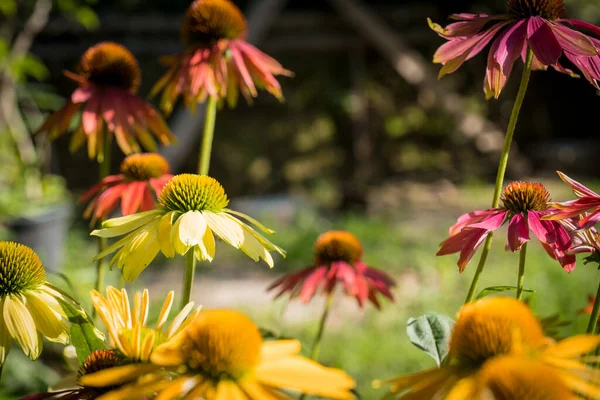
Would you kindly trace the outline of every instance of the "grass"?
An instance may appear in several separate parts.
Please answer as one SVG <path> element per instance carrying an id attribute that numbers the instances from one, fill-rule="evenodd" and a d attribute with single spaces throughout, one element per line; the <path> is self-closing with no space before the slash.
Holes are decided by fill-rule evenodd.
<path id="1" fill-rule="evenodd" d="M 365 251 L 365 259 L 370 265 L 386 270 L 397 279 L 396 303 L 385 305 L 381 313 L 368 306 L 360 313 L 355 304 L 342 302 L 342 297 L 337 298 L 335 312 L 330 321 L 321 350 L 320 361 L 327 365 L 343 368 L 356 379 L 362 399 L 379 399 L 386 389 L 374 389 L 371 384 L 373 379 L 382 379 L 435 366 L 434 361 L 409 342 L 406 333 L 406 320 L 429 311 L 454 316 L 464 300 L 478 259 L 478 254 L 461 276 L 456 269 L 457 256 L 435 257 L 439 242 L 447 236 L 447 229 L 461 213 L 487 206 L 492 189 L 478 184 L 460 189 L 458 206 L 450 209 L 430 207 L 426 209 L 414 204 L 377 216 L 346 215 L 326 219 L 310 212 L 301 214 L 291 223 L 283 224 L 272 220 L 270 226 L 277 228 L 276 242 L 288 250 L 288 260 L 279 261 L 274 271 L 268 272 L 267 279 L 284 270 L 291 270 L 309 264 L 312 258 L 312 244 L 319 233 L 332 229 L 341 229 L 353 232 L 362 240 Z M 565 273 L 557 262 L 548 257 L 539 243 L 533 240 L 528 250 L 525 286 L 536 292 L 526 296 L 539 316 L 557 315 L 572 323 L 560 332 L 564 335 L 585 332 L 587 317 L 577 313 L 586 304 L 587 295 L 596 291 L 600 274 L 594 266 L 580 263 L 572 274 Z M 265 306 L 242 305 L 237 307 L 253 316 L 260 326 L 274 331 L 283 336 L 300 338 L 308 353 L 320 316 L 320 308 L 316 306 L 308 319 L 297 319 L 291 309 L 285 309 L 286 301 L 280 300 Z M 89 261 L 95 252 L 95 243 L 86 239 L 84 230 L 71 232 L 65 273 L 75 285 L 76 294 L 86 300 L 85 292 L 93 285 L 93 266 Z M 490 286 L 516 284 L 518 255 L 505 251 L 506 228 L 502 228 L 495 237 L 492 250 L 480 284 L 480 289 Z M 213 272 L 246 266 L 247 262 L 240 254 L 221 245 L 218 249 L 218 264 Z M 558 182 L 552 181 L 547 185 L 557 200 L 568 199 L 572 197 Z M 20 370 L 23 365 L 34 366 L 40 365 L 21 359 L 10 353 L 7 369 Z M 12 388 L 16 391 L 26 390 L 31 394 L 32 387 Z M 164 293 L 154 294 L 156 301 L 160 300 Z M 181 282 L 174 282 L 173 287 L 178 290 Z M 141 287 L 145 282 L 139 281 L 133 286 Z M 43 390 L 43 384 L 38 384 L 36 390 Z"/>

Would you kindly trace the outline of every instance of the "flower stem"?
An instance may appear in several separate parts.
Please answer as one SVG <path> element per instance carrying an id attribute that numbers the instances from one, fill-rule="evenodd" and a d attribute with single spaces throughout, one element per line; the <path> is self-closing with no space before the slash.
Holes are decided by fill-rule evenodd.
<path id="1" fill-rule="evenodd" d="M 182 310 L 190 301 L 194 280 L 196 265 L 196 259 L 194 255 L 194 249 L 190 248 L 186 255 L 186 264 L 184 280 L 184 288 L 181 306 Z"/>
<path id="2" fill-rule="evenodd" d="M 109 175 L 110 173 L 111 137 L 106 131 L 105 136 L 103 151 L 103 157 L 100 163 L 99 170 L 99 181 L 101 181 Z M 97 261 L 97 270 L 95 287 L 96 291 L 102 293 L 104 284 L 105 269 L 104 266 L 104 258 L 102 258 Z M 99 237 L 98 240 L 98 254 L 106 248 L 107 240 L 108 239 Z M 101 218 L 99 221 L 100 226 L 101 226 L 105 218 Z M 92 317 L 95 317 L 95 307 L 92 311 Z"/>
<path id="3" fill-rule="evenodd" d="M 531 74 L 531 68 L 533 60 L 533 51 L 528 47 L 526 60 L 519 88 L 511 114 L 498 167 L 494 193 L 492 204 L 492 208 L 496 208 L 499 204 L 500 196 L 503 184 L 509 157 L 510 149 L 519 115 L 526 93 Z M 493 235 L 491 232 L 486 239 L 482 253 L 466 299 L 465 304 L 472 301 L 489 252 L 491 248 Z"/>
<path id="4" fill-rule="evenodd" d="M 517 288 L 517 292 L 516 296 L 517 300 L 521 300 L 522 298 L 524 280 L 525 270 L 526 257 L 527 247 L 527 243 L 524 243 L 521 248 L 519 258 L 519 266 L 518 275 Z"/>
<path id="5" fill-rule="evenodd" d="M 209 171 L 212 147 L 217 109 L 217 99 L 211 96 L 209 96 L 207 101 L 206 108 L 202 141 L 200 150 L 200 154 L 198 170 L 199 175 L 207 175 Z"/>
<path id="6" fill-rule="evenodd" d="M 600 282 L 599 284 L 592 311 L 587 328 L 586 333 L 590 334 L 594 334 L 596 331 L 597 324 L 598 320 L 598 316 L 600 311 Z"/>
<path id="7" fill-rule="evenodd" d="M 325 330 L 325 326 L 333 301 L 333 295 L 331 292 L 327 297 L 322 316 L 321 317 L 318 330 L 314 339 L 313 345 L 310 356 L 311 360 L 317 361 L 318 356 L 323 335 Z M 302 394 L 298 400 L 304 400 L 306 396 L 305 394 Z"/>

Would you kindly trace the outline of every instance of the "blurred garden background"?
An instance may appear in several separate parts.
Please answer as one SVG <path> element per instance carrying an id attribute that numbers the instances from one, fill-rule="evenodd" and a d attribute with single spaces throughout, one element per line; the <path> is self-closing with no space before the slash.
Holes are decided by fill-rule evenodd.
<path id="1" fill-rule="evenodd" d="M 379 399 L 385 391 L 372 388 L 371 381 L 435 365 L 432 359 L 409 343 L 406 333 L 406 320 L 432 310 L 452 317 L 463 302 L 474 271 L 474 264 L 459 276 L 455 256 L 435 257 L 439 245 L 458 216 L 465 212 L 489 207 L 498 159 L 518 80 L 513 77 L 499 100 L 486 102 L 481 89 L 486 58 L 479 56 L 442 81 L 436 81 L 438 69 L 430 60 L 441 39 L 427 27 L 427 17 L 442 24 L 452 12 L 503 13 L 504 0 L 409 1 L 355 0 L 236 0 L 249 20 L 250 40 L 295 73 L 295 78 L 282 78 L 285 103 L 264 94 L 251 106 L 242 101 L 236 110 L 224 110 L 218 114 L 211 174 L 223 184 L 236 209 L 254 216 L 277 231 L 273 241 L 288 251 L 287 259 L 278 258 L 272 271 L 225 246 L 218 246 L 215 262 L 200 264 L 193 300 L 207 307 L 232 307 L 248 313 L 267 331 L 278 336 L 299 338 L 308 352 L 324 304 L 317 297 L 308 305 L 282 299 L 274 302 L 265 288 L 281 274 L 311 264 L 313 243 L 319 234 L 330 229 L 351 231 L 361 239 L 368 264 L 389 272 L 397 281 L 395 304 L 385 303 L 381 312 L 367 306 L 364 310 L 338 293 L 322 347 L 320 362 L 344 369 L 357 380 L 361 399 Z M 40 256 L 53 270 L 48 280 L 74 293 L 90 309 L 88 292 L 94 285 L 96 242 L 89 237 L 89 223 L 81 218 L 84 205 L 75 203 L 80 194 L 96 182 L 98 166 L 83 151 L 70 155 L 66 136 L 51 144 L 36 136 L 34 149 L 28 139 L 50 111 L 58 109 L 74 88 L 62 71 L 73 69 L 84 50 L 104 39 L 124 44 L 138 58 L 142 72 L 141 95 L 145 96 L 164 70 L 158 57 L 180 52 L 179 27 L 189 0 L 0 0 L 0 208 L 0 239 L 42 239 Z M 594 189 L 599 189 L 598 93 L 586 82 L 550 71 L 534 73 L 518 126 L 507 179 L 534 180 L 546 185 L 555 201 L 571 199 L 571 193 L 555 174 L 557 168 Z M 578 313 L 596 287 L 600 272 L 580 261 L 575 271 L 568 275 L 535 244 L 530 247 L 526 287 L 536 292 L 528 296 L 539 315 L 575 322 L 561 334 L 584 332 L 588 319 Z M 52 386 L 67 369 L 58 346 L 44 346 L 43 363 L 33 363 L 17 351 L 11 352 L 0 387 L 0 399 L 13 399 Z M 191 116 L 181 106 L 168 121 L 180 143 L 160 150 L 176 173 L 196 170 L 203 112 Z M 182 261 L 159 260 L 127 288 L 150 288 L 150 297 L 159 302 L 169 290 L 181 291 Z M 504 251 L 504 238 L 496 240 L 480 287 L 516 284 L 517 255 Z M 565 0 L 568 15 L 600 25 L 600 4 L 595 0 Z M 42 186 L 33 194 L 27 183 L 32 176 L 41 176 Z M 123 157 L 115 144 L 112 170 L 115 174 Z M 36 235 L 24 233 L 32 223 L 43 226 Z M 107 278 L 116 285 L 117 270 Z"/>

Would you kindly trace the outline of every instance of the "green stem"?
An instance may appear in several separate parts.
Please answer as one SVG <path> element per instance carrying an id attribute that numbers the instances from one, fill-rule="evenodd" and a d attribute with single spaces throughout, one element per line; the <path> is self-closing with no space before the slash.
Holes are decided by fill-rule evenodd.
<path id="1" fill-rule="evenodd" d="M 590 334 L 594 334 L 595 331 L 596 333 L 596 329 L 598 321 L 598 317 L 600 310 L 600 282 L 599 284 L 592 311 L 587 328 L 586 333 Z"/>
<path id="2" fill-rule="evenodd" d="M 508 162 L 510 150 L 515 130 L 519 115 L 526 93 L 531 74 L 531 68 L 533 60 L 533 51 L 528 47 L 526 60 L 519 88 L 511 114 L 498 167 L 494 193 L 492 204 L 492 208 L 498 207 L 505 174 Z M 490 252 L 493 235 L 490 233 L 487 238 L 474 276 L 465 303 L 472 301 L 489 252 Z"/>
<path id="3" fill-rule="evenodd" d="M 522 298 L 524 280 L 525 270 L 526 257 L 527 247 L 527 243 L 524 243 L 521 248 L 519 258 L 519 266 L 518 275 L 517 288 L 517 292 L 516 296 L 517 300 L 521 300 Z"/>
<path id="4" fill-rule="evenodd" d="M 200 154 L 198 170 L 199 175 L 207 175 L 209 171 L 212 147 L 216 117 L 217 107 L 217 99 L 211 96 L 209 96 L 207 101 L 206 108 L 202 141 L 200 150 Z"/>
<path id="5" fill-rule="evenodd" d="M 106 131 L 106 136 L 104 139 L 103 157 L 100 163 L 99 170 L 99 181 L 101 181 L 110 174 L 111 137 Z M 104 258 L 102 258 L 97 261 L 97 270 L 95 288 L 98 292 L 102 293 L 104 285 L 105 268 L 104 267 Z M 102 252 L 106 247 L 107 242 L 106 238 L 102 238 L 98 237 L 98 253 Z M 104 220 L 102 217 L 99 221 L 100 227 Z M 92 317 L 95 317 L 95 308 L 92 311 Z"/>
<path id="6" fill-rule="evenodd" d="M 326 322 L 333 302 L 333 295 L 331 292 L 327 297 L 322 316 L 321 317 L 318 330 L 314 339 L 313 345 L 310 356 L 310 359 L 317 361 L 318 356 L 322 339 L 325 329 Z M 305 394 L 302 394 L 298 400 L 304 400 L 306 396 Z"/>
<path id="7" fill-rule="evenodd" d="M 190 301 L 191 295 L 193 287 L 196 265 L 196 259 L 194 255 L 194 249 L 192 248 L 187 251 L 186 257 L 184 283 L 184 290 L 182 299 L 181 308 L 182 310 Z"/>

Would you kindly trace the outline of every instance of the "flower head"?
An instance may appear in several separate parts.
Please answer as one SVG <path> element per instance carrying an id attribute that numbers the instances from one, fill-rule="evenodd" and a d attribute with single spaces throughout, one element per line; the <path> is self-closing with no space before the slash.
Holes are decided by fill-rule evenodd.
<path id="1" fill-rule="evenodd" d="M 563 181 L 571 187 L 578 199 L 564 202 L 557 202 L 550 204 L 557 210 L 545 218 L 551 220 L 560 220 L 576 218 L 579 219 L 578 224 L 578 228 L 583 229 L 589 229 L 594 227 L 600 220 L 600 195 L 559 171 L 558 174 Z"/>
<path id="2" fill-rule="evenodd" d="M 106 298 L 94 289 L 91 293 L 92 303 L 108 330 L 111 347 L 115 349 L 121 357 L 130 362 L 148 362 L 153 350 L 182 330 L 197 317 L 200 308 L 194 309 L 194 303 L 190 302 L 179 312 L 170 325 L 166 327 L 167 320 L 173 303 L 174 291 L 169 292 L 162 307 L 155 327 L 151 328 L 147 326 L 148 313 L 150 304 L 148 291 L 146 288 L 142 293 L 136 292 L 134 299 L 134 306 L 132 311 L 129 301 L 126 289 L 118 290 L 110 285 L 106 290 Z"/>
<path id="3" fill-rule="evenodd" d="M 137 59 L 124 46 L 111 42 L 102 42 L 89 48 L 82 56 L 76 73 L 65 72 L 65 75 L 79 85 L 64 106 L 49 117 L 39 129 L 38 133 L 46 132 L 51 140 L 63 135 L 68 129 L 76 113 L 82 108 L 81 123 L 76 127 L 70 143 L 70 151 L 75 151 L 87 142 L 88 157 L 103 161 L 105 145 L 114 136 L 121 150 L 126 154 L 136 153 L 141 150 L 140 145 L 148 150 L 153 151 L 157 149 L 156 137 L 164 146 L 174 142 L 175 138 L 158 112 L 148 103 L 135 95 L 142 79 Z"/>
<path id="4" fill-rule="evenodd" d="M 395 285 L 394 280 L 383 271 L 368 266 L 362 260 L 363 250 L 360 242 L 357 237 L 346 231 L 330 231 L 320 235 L 315 244 L 313 265 L 296 272 L 284 275 L 269 286 L 268 290 L 278 289 L 277 298 L 288 292 L 291 298 L 300 297 L 302 302 L 306 303 L 312 299 L 319 287 L 328 295 L 332 293 L 338 283 L 343 285 L 348 296 L 355 297 L 361 308 L 368 299 L 378 310 L 381 306 L 376 295 L 380 294 L 393 301 L 395 299 L 389 289 Z"/>
<path id="5" fill-rule="evenodd" d="M 460 252 L 458 264 L 460 272 L 465 269 L 477 249 L 491 232 L 496 230 L 508 221 L 508 241 L 507 248 L 514 252 L 520 250 L 524 243 L 530 240 L 530 231 L 537 237 L 548 254 L 559 262 L 564 269 L 570 272 L 575 268 L 575 256 L 568 253 L 572 243 L 568 232 L 563 225 L 555 221 L 547 221 L 544 217 L 550 215 L 553 211 L 550 207 L 550 197 L 544 186 L 538 183 L 514 182 L 507 185 L 501 196 L 502 206 L 486 210 L 478 210 L 462 215 L 449 230 L 450 237 L 441 243 L 440 249 L 436 255 L 440 256 Z"/>
<path id="6" fill-rule="evenodd" d="M 585 22 L 565 18 L 565 8 L 562 0 L 507 0 L 507 13 L 498 15 L 457 13 L 450 17 L 454 22 L 445 27 L 436 24 L 429 20 L 430 27 L 447 41 L 436 51 L 433 62 L 443 64 L 439 77 L 457 71 L 463 63 L 480 53 L 492 41 L 484 83 L 484 91 L 487 98 L 498 98 L 508 79 L 515 63 L 520 57 L 524 61 L 529 48 L 533 53 L 532 68 L 537 70 L 552 67 L 559 72 L 578 77 L 574 72 L 563 67 L 559 60 L 563 55 L 578 68 L 588 81 L 597 88 L 600 77 L 600 58 L 598 49 L 600 49 L 600 28 Z"/>
<path id="7" fill-rule="evenodd" d="M 125 158 L 120 167 L 120 174 L 110 175 L 84 193 L 78 201 L 83 202 L 91 200 L 84 213 L 84 218 L 90 218 L 93 226 L 98 219 L 105 219 L 117 207 L 120 199 L 121 213 L 125 216 L 141 211 L 149 211 L 155 208 L 155 198 L 161 191 L 163 187 L 173 176 L 169 172 L 169 164 L 161 155 L 154 153 L 144 153 L 142 154 L 133 154 Z"/>
<path id="8" fill-rule="evenodd" d="M 544 336 L 540 323 L 526 305 L 512 298 L 496 297 L 479 300 L 462 307 L 452 333 L 447 362 L 441 367 L 386 381 L 391 385 L 391 393 L 387 398 L 445 398 L 457 400 L 486 399 L 546 399 L 543 394 L 548 393 L 546 385 L 532 385 L 535 375 L 540 383 L 551 377 L 557 381 L 551 387 L 562 393 L 569 393 L 568 397 L 548 397 L 552 399 L 576 398 L 574 392 L 595 399 L 600 398 L 600 377 L 592 373 L 592 369 L 580 361 L 580 357 L 600 345 L 600 337 L 589 335 L 574 336 L 557 343 Z M 486 392 L 488 397 L 479 397 Z"/>
<path id="9" fill-rule="evenodd" d="M 195 0 L 189 7 L 184 17 L 182 28 L 182 38 L 188 50 L 182 55 L 165 59 L 170 69 L 154 86 L 151 94 L 156 94 L 162 91 L 161 106 L 165 113 L 170 113 L 178 97 L 182 95 L 187 108 L 194 108 L 196 103 L 202 102 L 209 96 L 219 99 L 226 98 L 231 107 L 235 106 L 240 92 L 249 101 L 258 94 L 257 89 L 265 89 L 277 98 L 282 99 L 281 87 L 275 76 L 279 75 L 292 76 L 291 72 L 285 69 L 276 61 L 245 41 L 247 34 L 246 20 L 235 4 L 229 0 Z"/>
<path id="10" fill-rule="evenodd" d="M 42 336 L 53 342 L 68 344 L 69 338 L 69 329 L 68 320 L 61 304 L 65 299 L 63 294 L 46 282 L 45 270 L 40 259 L 32 249 L 24 245 L 12 242 L 0 241 L 0 368 L 4 363 L 11 348 L 11 344 L 14 340 L 30 359 L 35 360 L 40 356 L 42 349 Z"/>
<path id="11" fill-rule="evenodd" d="M 353 399 L 351 390 L 355 385 L 354 381 L 342 371 L 326 367 L 298 355 L 300 351 L 300 342 L 292 340 L 263 341 L 256 325 L 246 315 L 230 310 L 210 310 L 201 312 L 196 320 L 183 331 L 155 350 L 151 358 L 152 363 L 167 370 L 180 370 L 180 376 L 169 380 L 160 375 L 143 379 L 143 383 L 131 385 L 107 394 L 101 400 L 122 399 L 136 399 L 156 393 L 162 399 L 204 399 L 208 400 L 225 399 L 269 400 L 288 399 L 282 390 L 287 390 L 337 399 Z M 107 375 L 93 374 L 83 378 L 84 383 L 91 385 L 119 382 L 122 378 L 116 368 L 109 380 Z M 147 372 L 141 370 L 139 377 Z"/>
<path id="12" fill-rule="evenodd" d="M 164 187 L 158 197 L 158 209 L 105 221 L 101 229 L 93 231 L 91 235 L 110 238 L 125 235 L 125 237 L 108 247 L 94 258 L 99 259 L 117 251 L 111 260 L 111 265 L 117 264 L 127 281 L 132 281 L 147 267 L 160 251 L 169 258 L 193 251 L 197 259 L 212 261 L 215 253 L 215 235 L 230 245 L 241 250 L 255 261 L 263 260 L 272 268 L 273 260 L 270 250 L 285 256 L 285 251 L 273 244 L 241 219 L 246 220 L 266 233 L 274 233 L 247 215 L 226 208 L 229 201 L 223 187 L 212 177 L 188 174 L 174 176 Z"/>

